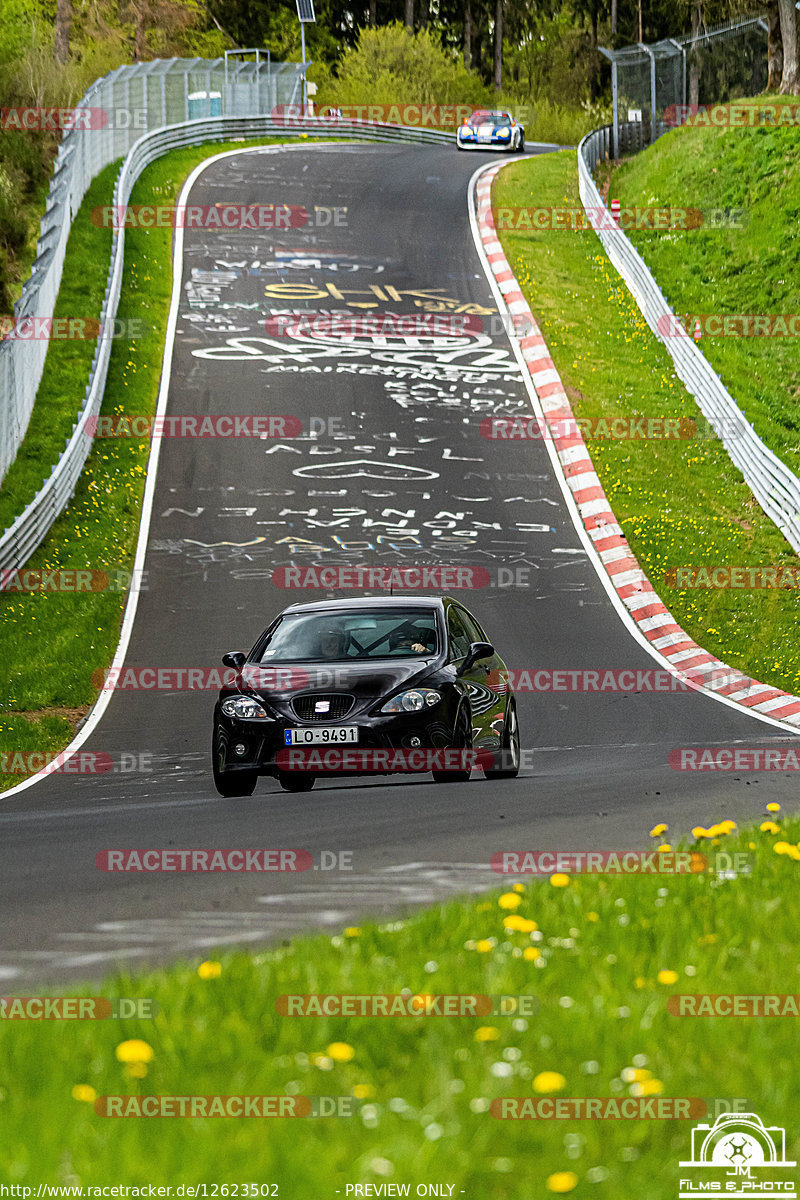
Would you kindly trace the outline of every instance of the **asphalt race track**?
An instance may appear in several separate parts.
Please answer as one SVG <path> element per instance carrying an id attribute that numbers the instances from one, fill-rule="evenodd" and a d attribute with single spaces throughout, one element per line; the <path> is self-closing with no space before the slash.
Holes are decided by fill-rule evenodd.
<path id="1" fill-rule="evenodd" d="M 484 416 L 531 412 L 518 362 L 504 333 L 470 334 L 451 349 L 363 337 L 352 343 L 266 333 L 265 318 L 280 311 L 466 314 L 489 330 L 494 302 L 470 233 L 466 197 L 469 178 L 492 155 L 458 154 L 454 148 L 312 144 L 299 150 L 242 152 L 209 165 L 192 189 L 192 203 L 280 203 L 321 209 L 303 226 L 275 231 L 187 231 L 168 411 L 169 415 L 292 415 L 303 423 L 300 438 L 167 438 L 162 443 L 142 594 L 126 662 L 133 667 L 219 667 L 223 651 L 249 648 L 268 620 L 288 603 L 329 594 L 275 587 L 272 571 L 291 564 L 447 565 L 485 568 L 491 583 L 461 595 L 512 668 L 659 668 L 623 625 L 582 546 L 542 443 L 489 441 L 478 430 Z M 265 779 L 250 799 L 222 800 L 213 789 L 209 763 L 213 690 L 117 690 L 84 749 L 150 757 L 151 771 L 51 777 L 0 803 L 0 902 L 6 916 L 0 937 L 0 983 L 96 976 L 113 966 L 200 954 L 222 944 L 255 944 L 499 883 L 488 862 L 498 849 L 643 848 L 653 822 L 668 821 L 675 838 L 699 821 L 757 819 L 765 802 L 793 796 L 797 782 L 784 775 L 686 774 L 669 768 L 668 752 L 683 745 L 761 745 L 790 738 L 780 730 L 701 694 L 517 694 L 525 764 L 517 781 L 435 785 L 428 776 L 351 779 L 318 784 L 310 794 L 289 795 Z M 287 874 L 109 874 L 94 865 L 98 851 L 126 848 L 294 847 L 352 853 L 350 869 Z"/>

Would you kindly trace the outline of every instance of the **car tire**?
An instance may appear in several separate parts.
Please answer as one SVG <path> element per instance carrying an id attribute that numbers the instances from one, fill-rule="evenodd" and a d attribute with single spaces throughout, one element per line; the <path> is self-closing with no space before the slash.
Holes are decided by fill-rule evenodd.
<path id="1" fill-rule="evenodd" d="M 314 786 L 316 779 L 315 775 L 305 772 L 292 772 L 278 771 L 277 778 L 279 783 L 284 791 L 296 793 L 310 791 Z"/>
<path id="2" fill-rule="evenodd" d="M 484 768 L 484 774 L 487 779 L 509 779 L 518 777 L 520 762 L 519 731 L 515 702 L 511 699 L 507 707 L 500 750 L 494 757 L 492 766 Z"/>
<path id="3" fill-rule="evenodd" d="M 525 143 L 524 134 L 520 134 L 518 141 L 515 147 L 515 153 L 522 153 L 525 147 Z"/>
<path id="4" fill-rule="evenodd" d="M 472 739 L 471 722 L 466 709 L 462 706 L 457 719 L 457 727 L 454 733 L 453 744 L 451 748 L 468 750 L 472 748 Z M 434 770 L 431 775 L 436 783 L 459 782 L 468 782 L 472 771 L 468 770 Z"/>
<path id="5" fill-rule="evenodd" d="M 251 796 L 255 789 L 258 778 L 258 771 L 225 771 L 224 766 L 224 747 L 216 731 L 212 743 L 212 769 L 214 785 L 219 795 L 226 798 L 247 797 Z"/>

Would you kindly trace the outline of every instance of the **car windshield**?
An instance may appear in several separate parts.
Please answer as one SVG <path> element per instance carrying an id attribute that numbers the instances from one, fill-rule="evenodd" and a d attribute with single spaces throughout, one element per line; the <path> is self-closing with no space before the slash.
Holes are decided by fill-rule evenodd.
<path id="1" fill-rule="evenodd" d="M 265 663 L 323 662 L 412 657 L 436 652 L 438 643 L 434 613 L 429 609 L 383 609 L 385 610 L 318 612 L 283 615 L 262 648 L 258 662 Z"/>
<path id="2" fill-rule="evenodd" d="M 481 112 L 475 112 L 470 119 L 469 123 L 472 125 L 479 125 L 486 124 L 496 126 L 509 124 L 510 119 L 507 113 Z"/>

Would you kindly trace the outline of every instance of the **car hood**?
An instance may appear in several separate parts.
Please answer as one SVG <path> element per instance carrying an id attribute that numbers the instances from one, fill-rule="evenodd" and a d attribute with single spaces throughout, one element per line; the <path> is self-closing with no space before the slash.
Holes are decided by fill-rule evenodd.
<path id="1" fill-rule="evenodd" d="M 284 665 L 246 664 L 242 671 L 242 679 L 248 690 L 269 699 L 288 702 L 304 692 L 340 692 L 352 694 L 361 699 L 376 699 L 406 684 L 410 686 L 427 676 L 437 663 L 437 656 L 431 655 L 413 659 L 366 661 L 354 663 L 334 663 L 330 665 L 306 664 Z"/>

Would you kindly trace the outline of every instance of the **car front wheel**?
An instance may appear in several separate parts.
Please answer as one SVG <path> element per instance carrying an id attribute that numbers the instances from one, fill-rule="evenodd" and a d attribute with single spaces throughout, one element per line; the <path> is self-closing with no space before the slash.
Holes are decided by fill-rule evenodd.
<path id="1" fill-rule="evenodd" d="M 279 771 L 277 777 L 278 781 L 283 790 L 296 793 L 300 792 L 309 791 L 314 787 L 316 777 L 313 774 L 305 772 L 295 772 Z"/>
<path id="2" fill-rule="evenodd" d="M 459 714 L 454 735 L 452 749 L 463 750 L 470 750 L 472 746 L 471 720 L 463 707 Z M 466 782 L 470 780 L 471 769 L 464 770 L 434 770 L 432 774 L 435 783 L 456 782 Z"/>
<path id="3" fill-rule="evenodd" d="M 218 794 L 226 798 L 245 797 L 251 796 L 255 789 L 259 774 L 255 771 L 225 771 L 225 749 L 219 734 L 215 732 L 212 744 L 212 768 L 214 784 Z"/>

